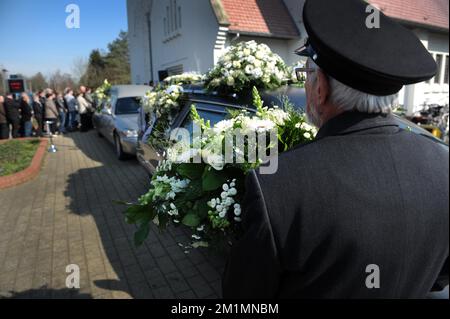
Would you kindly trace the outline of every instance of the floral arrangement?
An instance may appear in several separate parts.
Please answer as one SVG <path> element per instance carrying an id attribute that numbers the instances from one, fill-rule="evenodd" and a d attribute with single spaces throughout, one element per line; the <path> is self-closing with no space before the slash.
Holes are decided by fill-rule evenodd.
<path id="1" fill-rule="evenodd" d="M 184 73 L 179 75 L 175 75 L 165 78 L 163 81 L 169 85 L 175 85 L 192 84 L 196 83 L 201 82 L 204 80 L 204 75 L 192 72 L 186 72 Z"/>
<path id="2" fill-rule="evenodd" d="M 264 44 L 258 44 L 254 41 L 240 43 L 235 46 L 229 47 L 214 67 L 206 76 L 205 82 L 206 86 L 209 90 L 215 90 L 224 93 L 239 93 L 247 91 L 250 92 L 252 87 L 256 87 L 259 89 L 273 89 L 279 87 L 291 77 L 287 67 L 283 60 L 276 54 L 272 52 L 268 46 Z"/>
<path id="3" fill-rule="evenodd" d="M 109 80 L 105 79 L 102 85 L 96 89 L 93 95 L 95 100 L 96 100 L 98 108 L 100 111 L 104 104 L 108 104 L 111 102 L 110 98 L 110 94 L 111 84 L 107 81 Z"/>
<path id="4" fill-rule="evenodd" d="M 213 126 L 201 119 L 193 105 L 190 118 L 201 128 L 202 135 L 193 139 L 190 145 L 177 143 L 167 151 L 167 159 L 160 163 L 152 177 L 150 190 L 139 199 L 137 204 L 129 205 L 126 211 L 126 221 L 131 224 L 138 224 L 138 229 L 134 236 L 136 245 L 142 244 L 149 232 L 150 222 L 156 223 L 162 230 L 170 224 L 188 226 L 193 230 L 192 241 L 186 248 L 206 247 L 213 243 L 222 244 L 239 237 L 239 225 L 243 213 L 241 205 L 245 191 L 245 177 L 249 170 L 259 167 L 262 163 L 262 159 L 258 157 L 256 161 L 251 161 L 245 156 L 242 162 L 226 162 L 223 154 L 214 150 L 221 150 L 230 135 L 237 129 L 247 134 L 252 132 L 259 135 L 276 134 L 276 142 L 263 147 L 267 150 L 277 148 L 282 151 L 290 149 L 296 145 L 314 140 L 316 129 L 306 123 L 305 115 L 296 110 L 285 100 L 282 108 L 276 107 L 272 108 L 264 107 L 258 91 L 253 89 L 253 103 L 258 111 L 253 115 L 245 111 L 230 112 L 230 118 L 222 121 Z M 232 153 L 233 159 L 241 155 L 244 149 L 257 146 L 246 140 L 243 149 L 233 146 Z"/>
<path id="5" fill-rule="evenodd" d="M 183 91 L 182 87 L 179 85 L 172 85 L 166 88 L 159 87 L 152 91 L 148 91 L 141 102 L 145 113 L 156 115 L 157 120 L 153 128 L 152 133 L 149 138 L 148 142 L 160 150 L 166 149 L 171 144 L 167 136 L 173 120 L 179 111 L 180 105 L 178 101 Z"/>

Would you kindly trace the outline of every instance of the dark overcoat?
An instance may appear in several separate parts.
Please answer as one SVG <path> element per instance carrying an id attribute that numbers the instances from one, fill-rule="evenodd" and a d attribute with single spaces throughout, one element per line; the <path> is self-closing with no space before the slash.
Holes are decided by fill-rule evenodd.
<path id="1" fill-rule="evenodd" d="M 332 119 L 321 128 L 314 142 L 301 146 L 280 155 L 276 174 L 263 175 L 253 171 L 248 177 L 242 215 L 244 236 L 232 249 L 223 278 L 223 296 L 227 298 L 424 298 L 431 289 L 448 285 L 449 223 L 449 148 L 427 137 L 400 129 L 394 116 L 372 115 L 355 112 L 346 112 Z"/>

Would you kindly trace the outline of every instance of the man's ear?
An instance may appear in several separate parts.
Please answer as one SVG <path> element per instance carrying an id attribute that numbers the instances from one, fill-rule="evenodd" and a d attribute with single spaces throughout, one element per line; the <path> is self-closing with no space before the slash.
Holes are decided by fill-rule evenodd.
<path id="1" fill-rule="evenodd" d="M 318 96 L 320 105 L 321 105 L 325 104 L 328 98 L 330 89 L 329 86 L 329 82 L 327 77 L 323 71 L 318 69 L 317 74 L 317 84 Z"/>

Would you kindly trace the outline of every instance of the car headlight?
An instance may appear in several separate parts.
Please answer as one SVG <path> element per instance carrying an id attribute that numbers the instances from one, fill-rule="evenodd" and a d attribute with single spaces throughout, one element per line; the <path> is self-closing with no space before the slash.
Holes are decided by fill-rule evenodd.
<path id="1" fill-rule="evenodd" d="M 127 138 L 136 137 L 138 136 L 138 134 L 137 130 L 132 130 L 129 129 L 122 131 L 123 135 L 127 137 Z"/>

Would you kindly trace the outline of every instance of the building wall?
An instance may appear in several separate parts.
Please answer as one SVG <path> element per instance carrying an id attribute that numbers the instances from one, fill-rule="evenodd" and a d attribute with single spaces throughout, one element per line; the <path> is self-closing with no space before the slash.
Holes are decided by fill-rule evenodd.
<path id="1" fill-rule="evenodd" d="M 128 29 L 129 30 L 128 43 L 130 56 L 131 76 L 133 84 L 138 84 L 149 83 L 151 79 L 149 40 L 148 24 L 146 15 L 150 12 L 152 0 L 128 0 L 127 3 Z"/>
<path id="2" fill-rule="evenodd" d="M 203 73 L 213 66 L 214 62 L 214 47 L 219 29 L 219 26 L 211 6 L 209 0 L 157 0 L 159 1 L 155 1 L 152 13 L 152 33 L 154 76 L 158 80 L 158 71 L 182 65 L 183 72 L 196 72 Z M 176 19 L 179 20 L 178 12 L 181 12 L 181 26 L 168 31 L 164 21 L 168 22 L 167 13 L 167 8 L 171 1 L 174 5 L 176 2 L 177 12 Z"/>
<path id="3" fill-rule="evenodd" d="M 399 102 L 407 111 L 408 115 L 412 115 L 413 113 L 422 109 L 425 104 L 436 104 L 443 105 L 448 104 L 449 96 L 449 90 L 448 75 L 445 79 L 445 70 L 448 69 L 448 63 L 446 60 L 449 54 L 449 50 L 448 33 L 446 34 L 436 32 L 424 29 L 413 29 L 414 32 L 419 38 L 424 45 L 437 60 L 439 55 L 441 56 L 442 62 L 438 71 L 439 72 L 439 76 L 428 81 L 412 85 L 405 86 L 400 93 L 399 98 Z"/>

